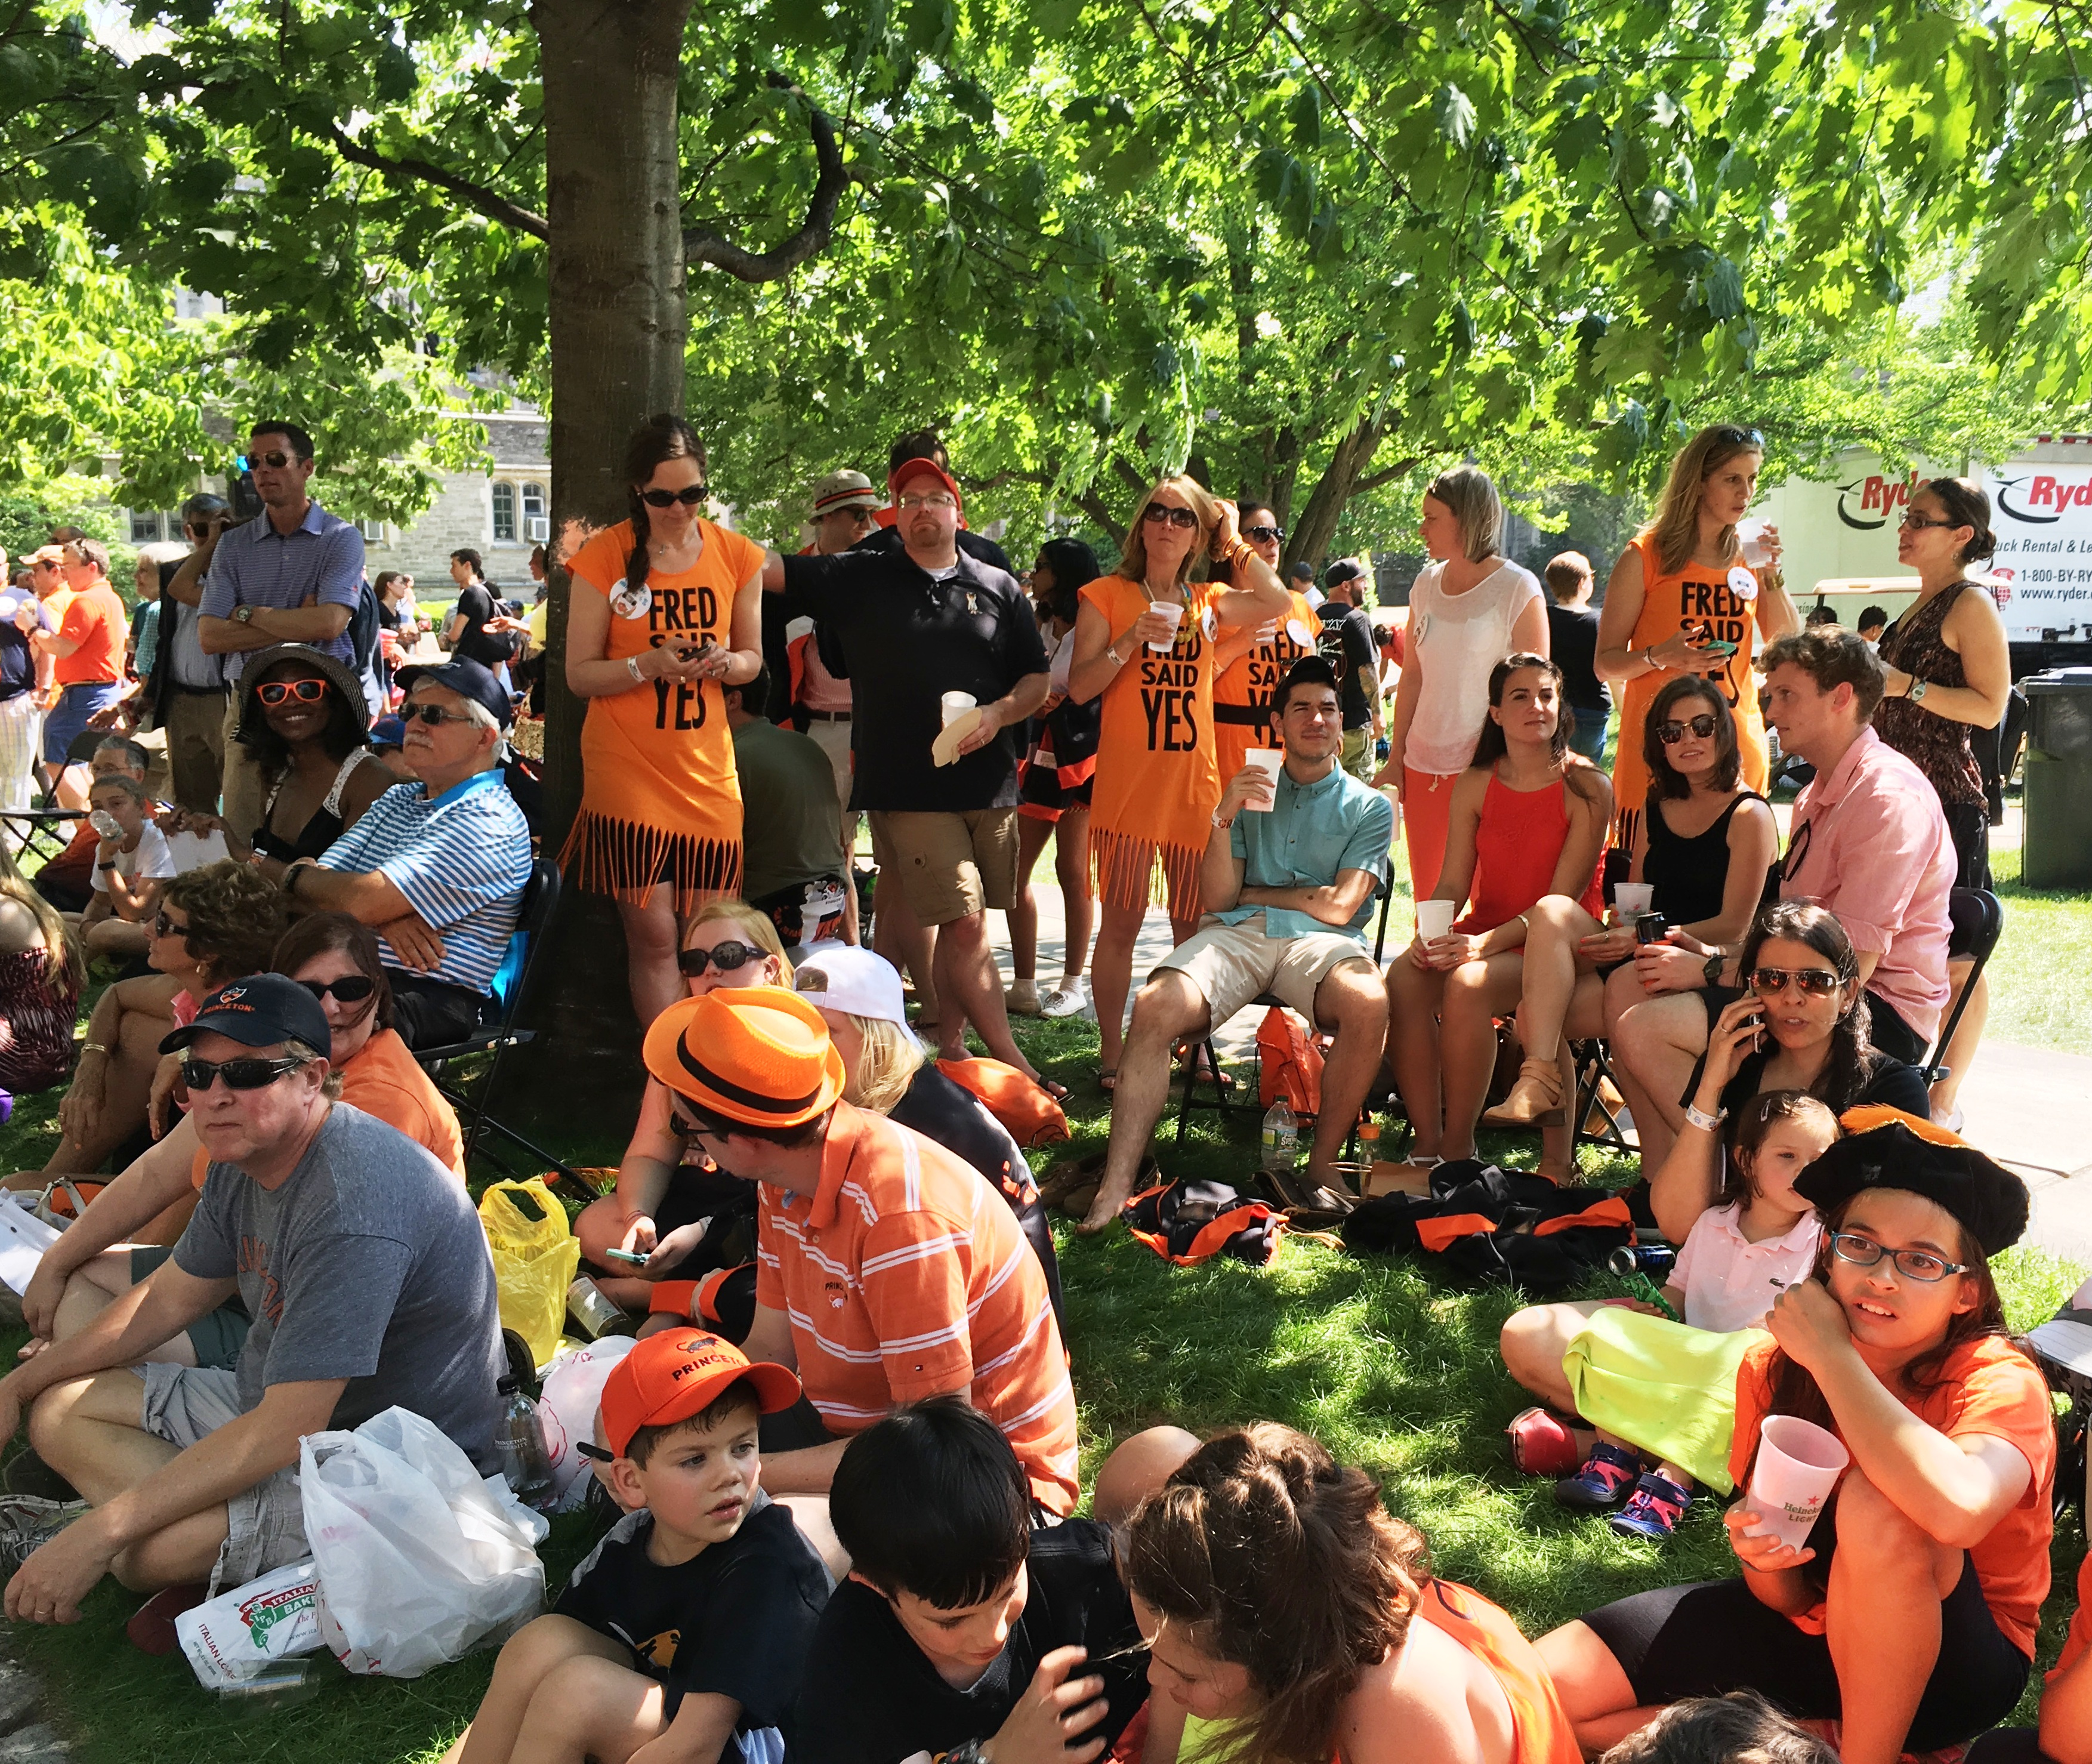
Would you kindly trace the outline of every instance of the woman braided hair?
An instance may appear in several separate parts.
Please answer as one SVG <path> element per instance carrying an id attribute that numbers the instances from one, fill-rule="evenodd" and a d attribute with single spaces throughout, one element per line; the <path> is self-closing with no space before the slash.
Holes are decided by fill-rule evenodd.
<path id="1" fill-rule="evenodd" d="M 634 595 L 646 585 L 651 567 L 649 511 L 638 487 L 646 484 L 660 463 L 679 457 L 694 458 L 701 473 L 709 474 L 705 447 L 692 426 L 681 415 L 663 412 L 648 419 L 635 433 L 628 445 L 624 466 L 633 543 L 627 560 L 625 577 L 628 593 Z"/>

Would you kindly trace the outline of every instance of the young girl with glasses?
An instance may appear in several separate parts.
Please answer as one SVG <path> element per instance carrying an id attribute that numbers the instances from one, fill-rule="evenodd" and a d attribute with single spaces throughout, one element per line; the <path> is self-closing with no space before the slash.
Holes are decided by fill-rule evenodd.
<path id="1" fill-rule="evenodd" d="M 1752 1097 L 1766 1091 L 1805 1091 L 1838 1113 L 1860 1104 L 1883 1105 L 1924 1116 L 1926 1090 L 1917 1071 L 1874 1048 L 1868 1036 L 1867 1010 L 1855 953 L 1843 928 L 1830 912 L 1803 901 L 1781 901 L 1763 909 L 1753 923 L 1742 953 L 1743 994 L 1713 988 L 1704 995 L 1714 1018 L 1706 1052 L 1685 1089 L 1686 1113 L 1680 1132 L 1650 1180 L 1649 1204 L 1664 1234 L 1679 1242 L 1718 1191 L 1729 1126 Z"/>
<path id="2" fill-rule="evenodd" d="M 1846 1135 L 1802 1174 L 1796 1191 L 1824 1214 L 1826 1232 L 1811 1276 L 1782 1292 L 1768 1318 L 1771 1338 L 1749 1349 L 1739 1368 L 1729 1473 L 1746 1494 L 1725 1515 L 1740 1576 L 1653 1590 L 1612 1603 L 1543 1637 L 1537 1645 L 1588 1755 L 1597 1755 L 1680 1699 L 1754 1688 L 1802 1720 L 1835 1723 L 1843 1764 L 1886 1764 L 1961 1745 L 2010 1714 L 2029 1676 L 2040 1606 L 2049 1587 L 2055 1437 L 2050 1394 L 2039 1372 L 2008 1338 L 1990 1261 L 2025 1231 L 2029 1197 L 2019 1178 L 1928 1121 L 1881 1109 L 1848 1115 Z M 1850 1463 L 1800 1549 L 1769 1532 L 1750 1491 L 1766 1417 L 1776 1413 L 1829 1429 L 1850 1453 Z"/>
<path id="3" fill-rule="evenodd" d="M 611 1301 L 644 1315 L 650 1307 L 654 1284 L 671 1276 L 687 1279 L 720 1265 L 718 1252 L 728 1234 L 712 1222 L 723 1213 L 753 1214 L 754 1185 L 721 1174 L 676 1131 L 669 1092 L 657 1081 L 648 1079 L 634 1131 L 617 1172 L 615 1191 L 586 1207 L 574 1221 L 585 1263 Z M 769 915 L 738 900 L 719 900 L 702 906 L 693 918 L 677 959 L 681 983 L 691 997 L 727 987 L 792 986 L 793 973 Z"/>

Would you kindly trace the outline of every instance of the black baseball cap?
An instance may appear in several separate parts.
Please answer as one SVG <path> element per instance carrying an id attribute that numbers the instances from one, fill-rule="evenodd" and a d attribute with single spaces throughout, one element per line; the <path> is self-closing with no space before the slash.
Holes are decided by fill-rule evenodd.
<path id="1" fill-rule="evenodd" d="M 1341 558 L 1332 563 L 1325 573 L 1325 587 L 1333 588 L 1362 577 L 1366 573 L 1364 567 L 1355 558 Z"/>
<path id="2" fill-rule="evenodd" d="M 417 665 L 402 669 L 395 677 L 402 690 L 410 694 L 416 685 L 425 681 L 436 684 L 482 705 L 493 715 L 502 729 L 508 728 L 513 717 L 511 698 L 487 668 L 469 659 L 454 658 L 442 665 Z"/>
<path id="3" fill-rule="evenodd" d="M 1290 573 L 1295 580 L 1312 583 L 1314 575 L 1314 568 L 1312 564 L 1303 559 L 1296 560 L 1292 566 Z"/>
<path id="4" fill-rule="evenodd" d="M 264 973 L 230 982 L 207 996 L 191 1023 L 177 1028 L 161 1041 L 158 1051 L 164 1055 L 186 1048 L 203 1032 L 218 1033 L 249 1047 L 266 1047 L 294 1039 L 325 1054 L 331 1046 L 331 1031 L 320 1001 L 305 987 L 283 975 Z"/>

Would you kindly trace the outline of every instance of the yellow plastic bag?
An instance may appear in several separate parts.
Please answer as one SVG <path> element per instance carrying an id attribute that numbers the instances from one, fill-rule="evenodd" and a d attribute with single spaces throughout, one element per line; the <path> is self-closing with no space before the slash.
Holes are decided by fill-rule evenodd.
<path id="1" fill-rule="evenodd" d="M 539 1367 L 548 1363 L 559 1349 L 569 1289 L 577 1271 L 581 1247 L 573 1234 L 564 1209 L 540 1178 L 493 1183 L 482 1194 L 478 1209 L 495 1265 L 500 1322 L 524 1338 Z"/>

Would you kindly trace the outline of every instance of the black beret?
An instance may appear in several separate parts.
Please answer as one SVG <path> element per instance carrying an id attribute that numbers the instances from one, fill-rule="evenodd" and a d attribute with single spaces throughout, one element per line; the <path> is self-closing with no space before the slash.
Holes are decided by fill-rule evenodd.
<path id="1" fill-rule="evenodd" d="M 1963 1226 L 1988 1258 L 2019 1241 L 2029 1222 L 2029 1192 L 2020 1178 L 1943 1128 L 1893 1109 L 1875 1106 L 1849 1109 L 1839 1121 L 1846 1133 L 1806 1168 L 1795 1182 L 1795 1191 L 1825 1214 L 1866 1188 L 1890 1188 L 1913 1192 L 1938 1204 Z"/>

